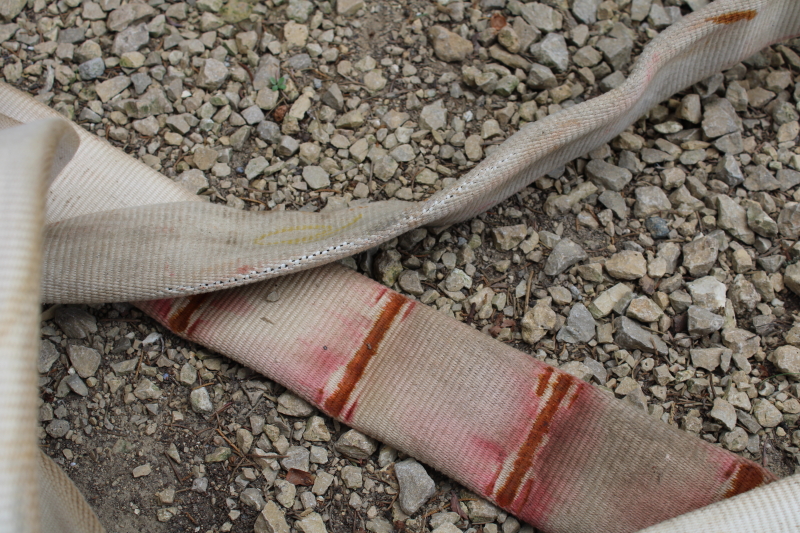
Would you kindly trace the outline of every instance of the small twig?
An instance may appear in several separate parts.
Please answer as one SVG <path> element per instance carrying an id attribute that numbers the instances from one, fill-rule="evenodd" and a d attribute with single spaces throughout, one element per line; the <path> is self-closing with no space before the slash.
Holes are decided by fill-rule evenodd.
<path id="1" fill-rule="evenodd" d="M 171 466 L 175 476 L 179 483 L 181 483 L 181 477 L 178 471 L 176 466 L 175 466 L 171 457 L 165 452 L 164 453 L 165 455 L 168 459 L 168 464 Z"/>
<path id="2" fill-rule="evenodd" d="M 529 301 L 531 289 L 532 281 L 534 272 L 532 269 L 529 275 L 526 286 L 526 291 L 525 302 L 523 311 L 523 315 L 527 310 L 529 305 Z"/>

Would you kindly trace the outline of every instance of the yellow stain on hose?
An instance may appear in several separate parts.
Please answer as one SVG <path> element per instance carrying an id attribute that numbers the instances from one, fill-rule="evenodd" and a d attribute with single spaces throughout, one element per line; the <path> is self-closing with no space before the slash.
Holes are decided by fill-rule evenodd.
<path id="1" fill-rule="evenodd" d="M 337 227 L 332 225 L 323 224 L 292 226 L 275 230 L 269 233 L 262 234 L 252 242 L 256 245 L 275 245 L 298 244 L 314 241 L 340 232 L 355 224 L 362 218 L 363 214 L 358 214 L 353 220 L 343 226 Z M 275 241 L 264 242 L 265 239 L 280 234 L 305 231 L 313 231 L 320 230 L 315 233 L 307 236 Z"/>

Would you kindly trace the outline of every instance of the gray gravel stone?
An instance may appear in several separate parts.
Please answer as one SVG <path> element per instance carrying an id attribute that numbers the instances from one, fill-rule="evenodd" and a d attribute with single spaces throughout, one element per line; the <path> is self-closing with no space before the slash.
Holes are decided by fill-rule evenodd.
<path id="1" fill-rule="evenodd" d="M 640 322 L 651 323 L 658 321 L 663 314 L 663 310 L 654 302 L 650 298 L 642 296 L 632 299 L 626 312 L 626 316 Z"/>
<path id="2" fill-rule="evenodd" d="M 633 211 L 636 218 L 645 218 L 652 215 L 656 215 L 671 209 L 672 205 L 668 197 L 660 187 L 651 186 L 637 187 L 634 193 L 636 200 Z"/>
<path id="3" fill-rule="evenodd" d="M 722 316 L 715 314 L 708 310 L 698 306 L 689 306 L 687 313 L 687 329 L 691 335 L 701 336 L 708 335 L 723 328 L 724 320 Z"/>
<path id="4" fill-rule="evenodd" d="M 723 353 L 727 349 L 720 347 L 715 347 L 711 348 L 695 348 L 690 350 L 690 354 L 692 363 L 695 367 L 702 368 L 712 372 L 720 366 Z M 728 357 L 731 355 L 728 352 Z"/>
<path id="5" fill-rule="evenodd" d="M 788 202 L 781 211 L 778 217 L 777 223 L 780 234 L 789 239 L 798 239 L 800 236 L 800 203 Z"/>
<path id="6" fill-rule="evenodd" d="M 641 252 L 630 250 L 624 250 L 613 255 L 606 261 L 605 268 L 610 276 L 617 279 L 628 280 L 633 280 L 641 278 L 647 273 L 647 263 Z"/>
<path id="7" fill-rule="evenodd" d="M 281 141 L 282 137 L 280 126 L 273 122 L 267 120 L 260 122 L 256 130 L 258 137 L 264 141 L 271 144 L 275 144 Z"/>
<path id="8" fill-rule="evenodd" d="M 392 178 L 399 168 L 399 164 L 396 159 L 388 155 L 384 155 L 376 159 L 373 164 L 373 175 L 378 179 L 385 182 Z"/>
<path id="9" fill-rule="evenodd" d="M 653 216 L 646 219 L 645 224 L 646 228 L 654 239 L 666 239 L 669 235 L 670 229 L 666 220 L 660 217 Z"/>
<path id="10" fill-rule="evenodd" d="M 597 48 L 602 52 L 605 59 L 614 69 L 618 71 L 625 67 L 630 62 L 633 49 L 633 41 L 628 38 L 618 38 L 602 37 L 597 44 Z"/>
<path id="11" fill-rule="evenodd" d="M 523 340 L 530 344 L 534 344 L 538 342 L 550 331 L 554 329 L 557 319 L 556 313 L 544 302 L 540 301 L 533 307 L 526 311 L 521 321 L 521 332 Z"/>
<path id="12" fill-rule="evenodd" d="M 64 378 L 63 383 L 71 390 L 77 394 L 84 397 L 88 396 L 89 391 L 87 386 L 80 376 L 76 374 L 71 374 Z"/>
<path id="13" fill-rule="evenodd" d="M 54 438 L 61 438 L 65 436 L 70 430 L 70 426 L 69 422 L 65 420 L 55 419 L 48 424 L 45 429 L 48 435 Z"/>
<path id="14" fill-rule="evenodd" d="M 93 80 L 103 75 L 105 68 L 105 63 L 103 59 L 98 57 L 96 58 L 90 59 L 80 64 L 78 68 L 78 73 L 81 79 L 85 81 Z"/>
<path id="15" fill-rule="evenodd" d="M 311 189 L 315 190 L 330 187 L 331 184 L 330 179 L 330 175 L 320 166 L 311 165 L 304 167 L 302 175 L 304 179 Z"/>
<path id="16" fill-rule="evenodd" d="M 294 523 L 305 533 L 327 533 L 327 530 L 320 514 L 312 512 Z"/>
<path id="17" fill-rule="evenodd" d="M 713 139 L 731 133 L 740 131 L 741 127 L 741 122 L 730 102 L 725 99 L 716 98 L 706 104 L 702 125 L 703 132 L 708 137 Z"/>
<path id="18" fill-rule="evenodd" d="M 155 9 L 149 5 L 142 2 L 131 2 L 111 11 L 107 20 L 107 26 L 110 31 L 118 32 L 126 28 L 130 25 L 139 20 L 151 17 L 156 13 Z"/>
<path id="19" fill-rule="evenodd" d="M 492 235 L 496 248 L 501 251 L 506 251 L 511 250 L 518 246 L 525 238 L 527 235 L 527 226 L 524 224 L 517 224 L 519 225 L 497 227 L 492 229 Z"/>
<path id="20" fill-rule="evenodd" d="M 569 54 L 565 39 L 560 33 L 550 33 L 541 41 L 530 46 L 530 53 L 536 62 L 551 68 L 560 73 L 566 72 L 569 66 Z"/>
<path id="21" fill-rule="evenodd" d="M 197 77 L 197 86 L 213 91 L 221 87 L 224 82 L 228 79 L 229 73 L 228 69 L 225 64 L 215 59 L 210 58 L 206 59 Z"/>
<path id="22" fill-rule="evenodd" d="M 279 413 L 289 416 L 298 417 L 307 417 L 314 413 L 314 407 L 288 390 L 279 396 L 277 409 Z"/>
<path id="23" fill-rule="evenodd" d="M 226 461 L 232 454 L 232 450 L 228 447 L 222 446 L 217 448 L 209 454 L 204 455 L 204 463 L 220 463 Z"/>
<path id="24" fill-rule="evenodd" d="M 713 407 L 709 414 L 710 417 L 715 419 L 722 423 L 728 430 L 733 430 L 736 426 L 737 418 L 735 408 L 727 401 L 721 398 L 716 398 L 714 401 Z"/>
<path id="25" fill-rule="evenodd" d="M 730 299 L 733 305 L 734 311 L 740 316 L 746 313 L 753 311 L 758 303 L 760 302 L 761 298 L 752 283 L 743 277 L 737 276 L 728 293 Z"/>
<path id="26" fill-rule="evenodd" d="M 758 235 L 768 238 L 774 237 L 778 234 L 779 228 L 778 224 L 756 203 L 752 202 L 747 206 L 746 215 L 748 227 L 754 231 Z"/>
<path id="27" fill-rule="evenodd" d="M 696 277 L 705 275 L 709 272 L 716 262 L 719 251 L 719 246 L 718 242 L 715 238 L 706 236 L 695 240 L 683 246 L 683 265 L 687 270 L 691 276 Z"/>
<path id="28" fill-rule="evenodd" d="M 193 410 L 197 413 L 202 414 L 211 413 L 213 410 L 213 405 L 206 387 L 202 387 L 192 391 L 190 394 L 190 403 Z"/>
<path id="29" fill-rule="evenodd" d="M 161 389 L 153 382 L 146 378 L 142 378 L 134 389 L 134 396 L 141 400 L 154 400 L 160 398 L 162 393 Z"/>
<path id="30" fill-rule="evenodd" d="M 459 62 L 464 60 L 473 52 L 473 46 L 471 42 L 457 34 L 452 32 L 441 26 L 436 25 L 431 27 L 428 31 L 428 35 L 431 40 L 434 52 L 440 60 L 448 62 Z"/>
<path id="31" fill-rule="evenodd" d="M 747 213 L 744 207 L 734 202 L 730 197 L 723 195 L 717 195 L 717 226 L 727 231 L 735 238 L 746 244 L 753 244 L 755 241 L 755 233 L 748 227 L 747 218 Z"/>
<path id="32" fill-rule="evenodd" d="M 725 432 L 721 435 L 720 442 L 725 448 L 733 452 L 740 452 L 746 449 L 748 440 L 748 436 L 744 429 L 737 427 L 731 431 Z"/>
<path id="33" fill-rule="evenodd" d="M 352 465 L 345 465 L 341 471 L 341 478 L 347 488 L 352 489 L 357 489 L 363 487 L 363 482 L 362 469 Z"/>
<path id="34" fill-rule="evenodd" d="M 308 449 L 302 446 L 291 446 L 285 453 L 286 457 L 281 460 L 281 466 L 286 470 L 295 469 L 307 472 L 309 471 L 310 461 L 309 462 L 310 454 Z"/>
<path id="35" fill-rule="evenodd" d="M 767 168 L 761 165 L 747 167 L 746 176 L 743 183 L 745 189 L 753 192 L 764 191 L 771 191 L 781 189 L 781 184 L 772 174 Z"/>
<path id="36" fill-rule="evenodd" d="M 443 104 L 443 100 L 437 100 L 437 101 L 424 107 L 423 108 L 420 114 L 420 126 L 425 129 L 433 131 L 434 130 L 442 130 L 447 124 L 447 111 Z"/>
<path id="37" fill-rule="evenodd" d="M 598 199 L 600 203 L 612 211 L 621 219 L 627 219 L 630 211 L 625 201 L 621 194 L 617 192 L 609 190 L 605 190 L 599 195 Z"/>
<path id="38" fill-rule="evenodd" d="M 614 324 L 616 331 L 614 338 L 615 343 L 623 348 L 630 349 L 638 349 L 648 353 L 654 353 L 660 355 L 665 355 L 669 352 L 666 343 L 657 336 L 641 327 L 632 320 L 623 316 L 615 319 Z"/>
<path id="39" fill-rule="evenodd" d="M 532 64 L 525 84 L 532 89 L 541 90 L 545 90 L 554 88 L 558 85 L 558 81 L 551 69 L 544 65 L 536 63 Z"/>
<path id="40" fill-rule="evenodd" d="M 544 273 L 549 276 L 554 276 L 560 274 L 573 265 L 587 258 L 588 256 L 581 246 L 566 238 L 563 238 L 555 245 L 550 254 L 545 265 Z"/>
<path id="41" fill-rule="evenodd" d="M 44 338 L 40 343 L 39 350 L 39 354 L 37 362 L 37 369 L 39 373 L 44 374 L 48 373 L 55 362 L 59 359 L 59 354 L 54 344 L 50 341 Z"/>
<path id="42" fill-rule="evenodd" d="M 563 21 L 563 17 L 558 11 L 543 3 L 533 2 L 519 5 L 520 14 L 527 23 L 536 28 L 544 32 L 554 32 L 562 28 Z"/>
<path id="43" fill-rule="evenodd" d="M 358 460 L 366 459 L 376 451 L 377 445 L 374 440 L 355 430 L 351 429 L 343 434 L 336 443 L 336 449 L 341 453 L 351 458 Z"/>
<path id="44" fill-rule="evenodd" d="M 597 20 L 597 8 L 600 3 L 600 0 L 574 0 L 571 3 L 571 9 L 576 19 L 585 24 L 594 24 Z"/>
<path id="45" fill-rule="evenodd" d="M 608 315 L 624 301 L 629 301 L 633 298 L 633 293 L 629 287 L 623 283 L 618 283 L 600 294 L 588 307 L 588 309 L 595 319 L 599 319 Z"/>
<path id="46" fill-rule="evenodd" d="M 775 427 L 783 422 L 783 416 L 779 410 L 770 402 L 766 399 L 758 398 L 753 401 L 753 415 L 760 425 L 768 428 Z"/>
<path id="47" fill-rule="evenodd" d="M 332 83 L 323 94 L 321 98 L 321 102 L 337 111 L 342 111 L 344 107 L 344 97 L 337 83 Z"/>
<path id="48" fill-rule="evenodd" d="M 197 194 L 208 188 L 209 184 L 208 181 L 203 172 L 197 169 L 190 169 L 182 173 L 176 178 L 176 182 L 178 183 L 194 194 Z"/>
<path id="49" fill-rule="evenodd" d="M 27 4 L 26 0 L 2 0 L 0 3 L 0 19 L 4 19 L 10 21 L 16 18 L 20 14 Z"/>
<path id="50" fill-rule="evenodd" d="M 558 332 L 557 337 L 558 341 L 572 344 L 587 343 L 595 337 L 596 329 L 596 324 L 592 315 L 582 303 L 573 304 L 565 324 Z"/>
<path id="51" fill-rule="evenodd" d="M 747 412 L 737 409 L 737 420 L 749 433 L 756 434 L 764 428 L 758 423 L 755 417 Z"/>
<path id="52" fill-rule="evenodd" d="M 56 323 L 68 338 L 79 339 L 87 338 L 91 334 L 97 333 L 98 329 L 95 317 L 80 308 L 74 307 L 61 307 L 55 310 L 54 319 Z"/>
<path id="53" fill-rule="evenodd" d="M 435 489 L 435 484 L 422 465 L 413 459 L 408 459 L 395 464 L 395 472 L 399 486 L 398 501 L 402 510 L 408 515 L 412 515 L 433 496 Z"/>
<path id="54" fill-rule="evenodd" d="M 261 489 L 252 488 L 247 488 L 240 493 L 240 502 L 245 506 L 256 511 L 260 511 L 265 507 L 265 503 Z"/>
<path id="55" fill-rule="evenodd" d="M 71 364 L 80 377 L 84 379 L 93 376 L 99 367 L 102 359 L 100 353 L 95 349 L 79 345 L 68 345 L 67 351 Z"/>
<path id="56" fill-rule="evenodd" d="M 795 374 L 792 379 L 800 380 L 800 348 L 788 345 L 786 345 L 776 348 L 772 355 L 772 360 L 780 372 Z"/>
<path id="57" fill-rule="evenodd" d="M 605 162 L 599 159 L 595 159 L 586 164 L 586 173 L 589 178 L 604 186 L 607 189 L 614 191 L 620 191 L 632 180 L 632 173 L 628 170 Z"/>
<path id="58" fill-rule="evenodd" d="M 692 297 L 694 305 L 698 306 L 713 312 L 718 312 L 724 308 L 727 294 L 727 286 L 712 276 L 706 276 L 686 284 L 688 290 Z"/>
<path id="59" fill-rule="evenodd" d="M 117 34 L 113 44 L 112 53 L 117 56 L 136 51 L 148 44 L 150 39 L 149 32 L 145 24 L 134 25 Z"/>
<path id="60" fill-rule="evenodd" d="M 254 528 L 254 533 L 290 533 L 290 529 L 286 521 L 284 512 L 271 500 L 266 502 L 256 520 Z"/>

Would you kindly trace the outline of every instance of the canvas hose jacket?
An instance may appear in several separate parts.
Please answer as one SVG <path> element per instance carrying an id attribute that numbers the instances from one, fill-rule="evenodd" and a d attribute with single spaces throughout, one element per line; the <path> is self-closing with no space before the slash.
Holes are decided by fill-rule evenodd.
<path id="1" fill-rule="evenodd" d="M 422 225 L 444 226 L 472 218 L 560 166 L 613 139 L 648 110 L 671 95 L 775 43 L 800 35 L 800 0 L 718 0 L 669 27 L 645 48 L 624 84 L 610 92 L 525 126 L 453 185 L 420 202 L 385 201 L 331 212 L 248 212 L 203 202 L 169 179 L 71 123 L 27 95 L 0 83 L 0 274 L 0 477 L 0 532 L 97 532 L 105 530 L 68 476 L 37 448 L 37 365 L 40 303 L 132 302 L 175 334 L 213 349 L 291 389 L 329 415 L 428 464 L 525 521 L 548 533 L 611 532 L 800 532 L 800 475 L 779 480 L 763 467 L 652 418 L 600 390 L 339 265 L 337 260 L 373 247 Z M 276 301 L 265 297 L 276 290 L 282 297 Z"/>

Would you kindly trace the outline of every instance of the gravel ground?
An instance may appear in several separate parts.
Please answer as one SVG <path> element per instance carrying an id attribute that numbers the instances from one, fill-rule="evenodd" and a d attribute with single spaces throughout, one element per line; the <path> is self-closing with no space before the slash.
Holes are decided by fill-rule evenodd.
<path id="1" fill-rule="evenodd" d="M 460 1 L 269 0 L 260 3 L 214 0 L 120 4 L 120 0 L 0 0 L 0 71 L 2 78 L 210 201 L 248 210 L 329 210 L 379 199 L 421 200 L 452 182 L 521 126 L 619 86 L 644 43 L 705 0 L 626 0 Z M 540 180 L 473 221 L 439 231 L 417 230 L 344 263 L 446 314 L 599 386 L 661 420 L 765 465 L 781 477 L 800 471 L 800 309 L 800 183 L 798 42 L 777 45 L 657 106 L 618 138 Z M 41 355 L 41 445 L 78 484 L 110 531 L 402 532 L 411 531 L 510 533 L 532 529 L 436 473 L 320 414 L 283 388 L 210 351 L 174 337 L 128 304 L 44 308 Z"/>

